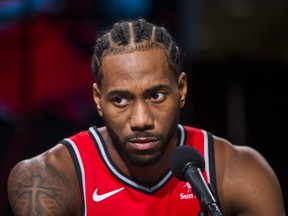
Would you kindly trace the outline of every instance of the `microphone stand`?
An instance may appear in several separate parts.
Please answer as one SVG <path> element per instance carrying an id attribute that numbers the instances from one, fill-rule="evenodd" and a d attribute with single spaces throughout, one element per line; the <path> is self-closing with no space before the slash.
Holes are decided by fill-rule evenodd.
<path id="1" fill-rule="evenodd" d="M 187 171 L 188 169 L 186 169 L 185 176 L 186 179 L 188 179 L 193 191 L 200 202 L 201 204 L 201 211 L 199 212 L 199 216 L 204 216 L 210 214 L 209 216 L 222 216 L 222 214 L 219 208 L 213 195 L 214 195 L 214 191 L 211 185 L 206 183 L 202 174 L 200 168 L 196 168 L 192 166 L 192 163 L 191 163 L 187 165 L 189 169 L 189 172 Z"/>
<path id="2" fill-rule="evenodd" d="M 200 206 L 201 208 L 198 214 L 198 216 L 208 216 L 207 210 L 205 208 L 203 203 L 201 201 Z"/>
<path id="3" fill-rule="evenodd" d="M 219 208 L 215 202 L 210 203 L 205 206 L 205 202 L 202 201 L 202 198 L 201 201 L 201 205 L 200 203 L 201 208 L 198 214 L 198 216 L 222 216 L 222 214 Z M 210 214 L 207 213 L 209 212 Z"/>
<path id="4" fill-rule="evenodd" d="M 205 207 L 209 210 L 208 211 L 211 215 L 212 216 L 222 216 L 222 214 L 219 209 L 216 203 L 212 203 L 208 205 Z"/>

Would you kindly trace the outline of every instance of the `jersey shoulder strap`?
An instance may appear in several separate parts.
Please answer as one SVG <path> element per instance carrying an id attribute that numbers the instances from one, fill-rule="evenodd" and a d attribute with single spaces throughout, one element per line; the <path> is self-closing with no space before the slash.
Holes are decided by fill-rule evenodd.
<path id="1" fill-rule="evenodd" d="M 205 130 L 189 126 L 184 126 L 186 133 L 186 145 L 189 145 L 194 147 L 201 153 L 204 158 L 205 164 L 205 169 L 206 173 L 207 181 L 217 202 L 219 203 L 219 200 L 217 190 L 216 178 L 215 157 L 214 142 L 212 133 L 209 132 Z"/>

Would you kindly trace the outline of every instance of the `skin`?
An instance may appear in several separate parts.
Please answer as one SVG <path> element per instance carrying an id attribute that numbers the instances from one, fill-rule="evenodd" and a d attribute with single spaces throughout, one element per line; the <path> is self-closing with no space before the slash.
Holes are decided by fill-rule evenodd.
<path id="1" fill-rule="evenodd" d="M 185 73 L 181 73 L 177 80 L 169 69 L 164 52 L 161 49 L 106 56 L 102 64 L 104 78 L 101 83 L 101 88 L 97 84 L 93 84 L 93 94 L 98 112 L 103 118 L 109 129 L 103 127 L 99 129 L 106 143 L 109 153 L 115 164 L 127 175 L 139 182 L 149 185 L 158 180 L 161 175 L 169 169 L 168 161 L 171 151 L 176 147 L 178 140 L 178 134 L 175 126 L 178 122 L 177 112 L 184 106 L 187 89 L 187 82 Z M 284 216 L 285 214 L 281 188 L 274 172 L 264 158 L 256 151 L 248 147 L 241 147 L 233 145 L 224 139 L 214 136 L 215 149 L 217 188 L 221 204 L 223 215 L 254 216 Z M 80 215 L 80 194 L 73 163 L 67 149 L 63 145 L 59 144 L 51 149 L 33 158 L 20 162 L 12 169 L 8 181 L 8 193 L 10 202 L 16 216 L 21 215 L 58 215 Z"/>

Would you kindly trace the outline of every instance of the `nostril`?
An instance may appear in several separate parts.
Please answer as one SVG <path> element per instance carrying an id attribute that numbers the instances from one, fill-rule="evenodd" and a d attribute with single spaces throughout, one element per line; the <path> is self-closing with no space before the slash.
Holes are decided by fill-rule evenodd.
<path id="1" fill-rule="evenodd" d="M 139 126 L 132 126 L 131 129 L 133 131 L 141 131 L 141 132 L 153 129 L 153 125 L 147 125 L 141 126 L 137 125 Z"/>
<path id="2" fill-rule="evenodd" d="M 138 131 L 151 130 L 154 126 L 154 121 L 151 117 L 147 117 L 147 115 L 144 119 L 144 116 L 140 116 L 142 117 L 135 118 L 131 118 L 129 122 L 129 123 L 131 130 Z"/>

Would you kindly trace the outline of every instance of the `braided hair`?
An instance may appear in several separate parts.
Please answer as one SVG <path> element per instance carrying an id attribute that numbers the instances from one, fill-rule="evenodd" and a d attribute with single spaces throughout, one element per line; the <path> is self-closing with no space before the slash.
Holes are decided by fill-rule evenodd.
<path id="1" fill-rule="evenodd" d="M 180 53 L 179 49 L 173 39 L 169 33 L 164 27 L 158 26 L 148 22 L 141 18 L 131 21 L 123 21 L 115 23 L 112 28 L 97 39 L 95 44 L 94 51 L 92 58 L 91 68 L 92 68 L 93 75 L 98 85 L 101 85 L 101 80 L 103 76 L 101 69 L 102 60 L 105 56 L 110 55 L 114 55 L 124 53 L 130 53 L 136 51 L 144 51 L 154 49 L 163 49 L 167 57 L 167 61 L 170 69 L 174 74 L 177 79 L 180 72 L 181 63 L 180 62 Z"/>

